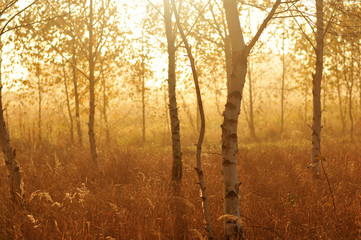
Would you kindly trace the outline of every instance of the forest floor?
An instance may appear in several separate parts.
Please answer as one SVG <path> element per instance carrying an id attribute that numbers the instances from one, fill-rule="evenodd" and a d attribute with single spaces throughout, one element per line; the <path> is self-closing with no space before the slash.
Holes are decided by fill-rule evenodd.
<path id="1" fill-rule="evenodd" d="M 207 239 L 204 224 L 196 172 L 194 152 L 184 152 L 184 176 L 180 194 L 174 197 L 170 183 L 171 165 L 171 154 L 166 151 L 132 149 L 128 150 L 108 146 L 107 150 L 99 153 L 100 166 L 96 169 L 90 165 L 86 149 L 66 146 L 54 146 L 47 144 L 33 146 L 28 143 L 14 141 L 17 151 L 17 157 L 22 167 L 25 184 L 26 202 L 24 210 L 12 204 L 8 191 L 7 172 L 2 160 L 0 167 L 0 239 L 109 239 L 139 240 L 144 239 Z M 310 154 L 309 145 L 277 144 L 257 144 L 239 149 L 240 207 L 241 217 L 246 239 L 361 239 L 361 148 L 359 144 L 329 142 L 323 144 L 323 153 L 326 160 L 323 164 L 332 190 L 332 195 L 324 174 L 320 180 L 313 180 L 310 169 L 308 169 Z M 223 209 L 222 193 L 221 156 L 213 153 L 203 155 L 204 168 L 213 226 L 216 237 L 222 240 L 223 232 L 223 222 L 221 218 Z"/>

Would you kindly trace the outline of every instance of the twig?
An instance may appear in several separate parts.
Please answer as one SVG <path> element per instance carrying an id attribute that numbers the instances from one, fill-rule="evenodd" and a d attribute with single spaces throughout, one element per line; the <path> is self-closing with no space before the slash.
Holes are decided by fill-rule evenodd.
<path id="1" fill-rule="evenodd" d="M 334 196 L 332 190 L 328 176 L 323 165 L 323 161 L 325 161 L 325 158 L 322 156 L 320 156 L 318 157 L 321 163 L 321 167 L 326 178 L 328 185 L 328 187 L 330 192 L 331 198 L 332 196 L 333 207 L 335 215 L 336 215 L 336 208 Z"/>

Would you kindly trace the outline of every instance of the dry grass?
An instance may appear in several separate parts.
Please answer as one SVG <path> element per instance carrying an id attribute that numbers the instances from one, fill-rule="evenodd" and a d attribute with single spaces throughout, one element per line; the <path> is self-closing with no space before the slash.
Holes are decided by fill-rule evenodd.
<path id="1" fill-rule="evenodd" d="M 27 202 L 25 210 L 19 209 L 11 203 L 8 192 L 6 168 L 0 165 L 0 239 L 145 239 L 206 239 L 196 174 L 193 168 L 195 160 L 192 153 L 185 153 L 184 158 L 184 179 L 180 196 L 174 197 L 169 183 L 171 163 L 171 154 L 164 152 L 133 150 L 120 150 L 114 146 L 100 153 L 101 165 L 97 171 L 88 164 L 88 152 L 80 148 L 65 146 L 54 146 L 47 144 L 31 146 L 17 141 L 18 159 L 23 167 Z M 325 178 L 318 181 L 313 180 L 308 169 L 309 153 L 304 146 L 295 146 L 281 147 L 260 145 L 249 148 L 240 148 L 239 157 L 239 172 L 241 183 L 240 206 L 246 239 L 360 239 L 361 221 L 361 148 L 355 145 L 330 142 L 326 144 L 323 151 L 327 161 L 324 164 L 330 180 L 336 203 L 336 213 L 333 209 L 332 199 Z M 223 233 L 221 220 L 217 220 L 222 214 L 222 193 L 221 160 L 219 155 L 204 155 L 204 168 L 215 235 L 222 240 Z"/>

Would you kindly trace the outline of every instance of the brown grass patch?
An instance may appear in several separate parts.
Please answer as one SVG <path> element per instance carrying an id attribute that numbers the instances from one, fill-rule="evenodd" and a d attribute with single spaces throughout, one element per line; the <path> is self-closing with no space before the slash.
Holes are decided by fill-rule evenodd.
<path id="1" fill-rule="evenodd" d="M 191 152 L 184 155 L 184 179 L 180 196 L 174 197 L 170 188 L 171 154 L 164 152 L 133 150 L 120 150 L 116 148 L 110 148 L 99 155 L 101 165 L 97 171 L 89 163 L 87 150 L 73 147 L 44 145 L 28 147 L 17 142 L 18 158 L 21 163 L 24 175 L 27 202 L 25 211 L 18 208 L 11 203 L 8 191 L 5 165 L 0 167 L 0 239 L 181 239 L 198 239 L 202 236 L 206 237 L 204 226 L 196 174 L 194 170 L 195 158 Z M 361 219 L 361 176 L 361 148 L 356 145 L 337 143 L 327 143 L 323 151 L 326 158 L 325 166 L 336 201 L 336 213 L 334 213 L 332 201 L 325 177 L 318 181 L 313 180 L 310 172 L 307 168 L 310 153 L 301 147 L 256 146 L 250 149 L 241 148 L 239 154 L 239 177 L 242 183 L 240 190 L 240 200 L 241 218 L 247 239 L 360 239 Z M 223 212 L 222 196 L 221 158 L 217 155 L 205 155 L 203 159 L 212 219 L 216 236 L 221 239 L 223 235 L 223 223 L 219 218 Z"/>

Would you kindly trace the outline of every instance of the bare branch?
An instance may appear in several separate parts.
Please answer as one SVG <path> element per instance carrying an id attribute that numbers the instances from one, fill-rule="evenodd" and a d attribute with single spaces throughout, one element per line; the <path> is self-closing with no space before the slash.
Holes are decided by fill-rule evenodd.
<path id="1" fill-rule="evenodd" d="M 160 11 L 156 5 L 149 0 L 146 1 L 149 3 L 162 17 L 163 18 L 164 18 L 164 14 Z"/>
<path id="2" fill-rule="evenodd" d="M 5 11 L 11 7 L 16 3 L 19 1 L 17 0 L 15 0 L 11 2 L 6 5 L 5 8 L 0 11 L 0 16 L 2 16 L 5 12 Z"/>
<path id="3" fill-rule="evenodd" d="M 47 39 L 43 36 L 42 36 L 45 41 L 62 57 L 65 61 L 69 63 L 74 67 L 87 79 L 89 79 L 88 75 L 87 75 L 80 69 L 71 61 L 65 57 L 59 49 L 55 46 Z"/>
<path id="4" fill-rule="evenodd" d="M 37 2 L 37 0 L 34 1 L 26 7 L 21 10 L 12 16 L 4 25 L 0 33 L 0 35 L 1 37 L 4 33 L 7 26 L 15 17 L 19 15 L 27 9 L 31 7 L 31 6 Z"/>
<path id="5" fill-rule="evenodd" d="M 300 30 L 302 34 L 310 44 L 314 50 L 315 51 L 316 51 L 316 47 L 315 46 L 309 37 L 304 31 L 302 27 L 297 20 L 298 19 L 294 16 L 292 11 L 290 11 L 290 13 L 296 23 Z"/>
<path id="6" fill-rule="evenodd" d="M 41 23 L 54 20 L 58 18 L 60 18 L 65 16 L 68 14 L 64 14 L 64 15 L 57 16 L 50 18 L 38 21 L 32 22 L 27 24 L 15 26 L 16 27 L 9 28 L 2 33 L 4 34 L 10 31 L 21 28 L 30 26 Z"/>
<path id="7" fill-rule="evenodd" d="M 312 21 L 309 17 L 310 16 L 308 16 L 302 11 L 293 3 L 294 4 L 290 4 L 295 7 L 297 12 L 301 14 L 302 16 L 306 21 L 309 25 L 314 35 L 316 35 L 316 33 L 314 29 L 315 23 L 313 22 Z M 291 11 L 292 13 L 292 10 Z"/>
<path id="8" fill-rule="evenodd" d="M 277 0 L 273 6 L 271 10 L 267 16 L 264 20 L 257 32 L 255 36 L 253 37 L 251 41 L 247 46 L 247 51 L 250 52 L 250 51 L 255 44 L 258 40 L 264 30 L 269 22 L 272 18 L 281 2 L 281 0 Z"/>

